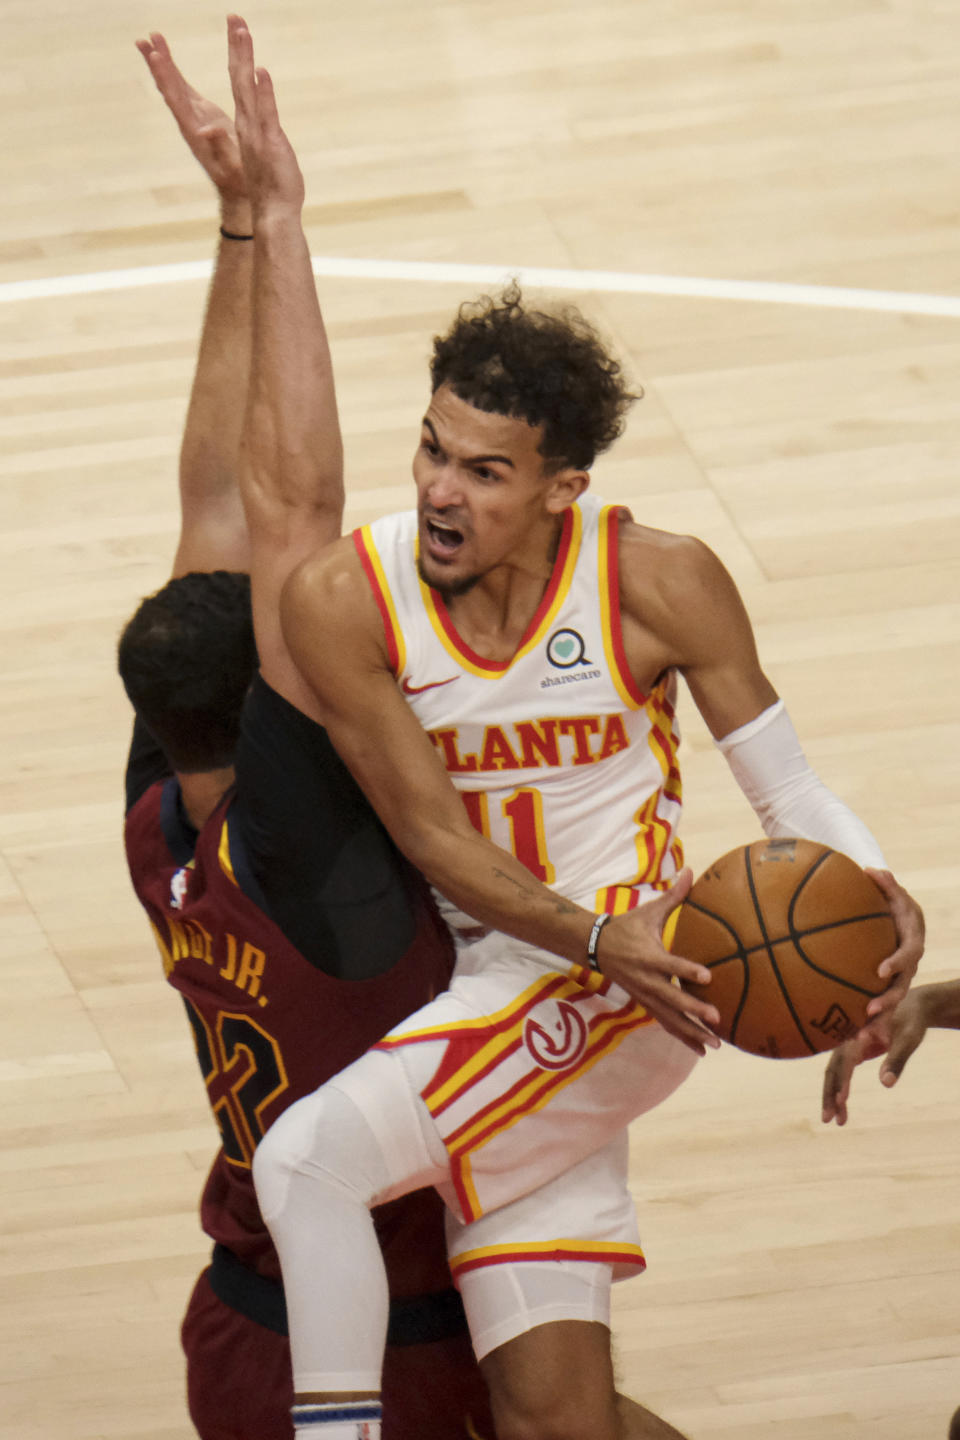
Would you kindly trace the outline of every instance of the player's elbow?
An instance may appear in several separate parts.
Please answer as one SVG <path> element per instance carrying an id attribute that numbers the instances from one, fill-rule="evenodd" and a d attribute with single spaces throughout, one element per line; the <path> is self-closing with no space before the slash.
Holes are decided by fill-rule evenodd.
<path id="1" fill-rule="evenodd" d="M 475 833 L 466 822 L 461 826 L 426 811 L 417 814 L 406 809 L 390 828 L 395 843 L 408 860 L 423 874 L 428 881 L 442 891 L 447 891 L 451 882 L 451 860 L 462 848 L 463 843 L 474 838 Z"/>

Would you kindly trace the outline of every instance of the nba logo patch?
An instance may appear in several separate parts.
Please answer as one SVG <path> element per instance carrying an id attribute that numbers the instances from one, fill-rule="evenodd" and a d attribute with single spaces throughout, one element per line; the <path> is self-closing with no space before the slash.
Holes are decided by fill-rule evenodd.
<path id="1" fill-rule="evenodd" d="M 182 867 L 174 873 L 171 879 L 170 894 L 170 902 L 171 908 L 178 910 L 182 908 L 188 885 L 188 867 Z"/>

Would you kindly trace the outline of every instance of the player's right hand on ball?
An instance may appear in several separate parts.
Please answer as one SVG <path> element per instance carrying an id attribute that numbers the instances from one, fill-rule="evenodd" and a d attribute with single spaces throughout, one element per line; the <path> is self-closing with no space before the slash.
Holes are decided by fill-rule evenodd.
<path id="1" fill-rule="evenodd" d="M 719 1048 L 721 1041 L 708 1027 L 719 1023 L 719 1014 L 713 1006 L 685 991 L 683 981 L 707 985 L 711 977 L 708 968 L 668 951 L 662 942 L 662 932 L 667 919 L 688 894 L 693 878 L 691 870 L 685 868 L 670 891 L 610 921 L 601 932 L 598 948 L 598 960 L 603 974 L 620 985 L 668 1031 L 700 1056 L 705 1055 L 706 1047 Z"/>
<path id="2" fill-rule="evenodd" d="M 867 868 L 866 872 L 881 890 L 888 904 L 896 928 L 898 945 L 894 953 L 882 962 L 878 970 L 879 977 L 889 981 L 886 990 L 880 995 L 871 1000 L 867 1008 L 867 1015 L 871 1021 L 893 1013 L 902 1002 L 916 973 L 924 949 L 925 927 L 923 912 L 919 905 L 888 871 Z"/>

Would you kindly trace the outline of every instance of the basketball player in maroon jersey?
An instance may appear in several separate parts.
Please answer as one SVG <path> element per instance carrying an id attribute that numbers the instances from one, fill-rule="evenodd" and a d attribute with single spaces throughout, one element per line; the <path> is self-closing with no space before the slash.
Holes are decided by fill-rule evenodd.
<path id="1" fill-rule="evenodd" d="M 150 920 L 169 982 L 182 993 L 209 1099 L 223 1139 L 201 1198 L 201 1223 L 215 1243 L 212 1265 L 199 1277 L 183 1324 L 191 1417 L 203 1440 L 291 1440 L 292 1380 L 279 1263 L 257 1206 L 249 1166 L 258 1138 L 291 1102 L 330 1076 L 448 982 L 452 947 L 420 879 L 399 856 L 321 730 L 296 707 L 297 684 L 276 620 L 280 584 L 297 559 L 339 535 L 342 500 L 340 443 L 330 369 L 314 291 L 297 298 L 316 312 L 318 344 L 300 357 L 313 417 L 289 533 L 254 528 L 252 547 L 237 488 L 238 451 L 250 364 L 252 257 L 250 209 L 232 121 L 185 84 L 161 35 L 138 45 L 189 146 L 219 191 L 222 229 L 181 453 L 182 529 L 171 582 L 139 607 L 120 641 L 120 669 L 137 714 L 127 771 L 126 847 L 133 884 Z M 396 1440 L 494 1440 L 485 1391 L 446 1262 L 441 1202 L 434 1191 L 422 1191 L 381 1207 L 376 1218 L 392 1292 L 384 1434 Z"/>
<path id="2" fill-rule="evenodd" d="M 713 1009 L 672 985 L 671 976 L 702 978 L 700 968 L 663 950 L 659 928 L 690 882 L 683 878 L 669 902 L 658 901 L 622 915 L 597 917 L 537 883 L 528 870 L 473 831 L 423 731 L 406 707 L 376 608 L 352 546 L 302 568 L 284 593 L 285 630 L 339 746 L 397 840 L 466 914 L 582 966 L 588 956 L 638 998 L 666 1032 L 702 1054 Z M 587 481 L 565 464 L 546 472 L 540 425 L 478 397 L 465 400 L 453 383 L 435 389 L 414 468 L 423 512 L 419 537 L 422 581 L 442 591 L 475 653 L 507 669 L 549 582 L 560 513 Z M 315 1115 L 310 1096 L 264 1141 L 257 1191 L 268 1198 L 275 1235 L 282 1225 L 299 1319 L 327 1342 L 329 1330 L 297 1276 L 318 1273 L 295 1258 L 310 1253 L 323 1271 L 337 1235 L 351 1234 L 351 1262 L 359 1255 L 362 1225 L 352 1200 L 406 1183 L 401 1168 L 412 1158 L 442 1184 L 447 1172 L 421 1108 L 393 1147 L 383 1127 L 368 1122 L 385 1095 L 377 1086 L 358 1094 L 373 1073 L 363 1060 L 348 1085 L 335 1081 L 323 1126 L 306 1135 Z M 778 698 L 759 668 L 749 626 L 729 578 L 705 547 L 633 538 L 629 548 L 645 552 L 655 577 L 645 595 L 660 629 L 630 638 L 630 649 L 644 648 L 644 678 L 650 686 L 665 669 L 682 668 L 714 733 L 725 738 L 766 713 L 782 735 Z M 677 1435 L 653 1416 L 625 1415 L 611 1400 L 608 1334 L 600 1326 L 543 1324 L 487 1357 L 500 1440 Z M 295 292 L 310 270 L 299 230 L 298 170 L 280 129 L 267 73 L 254 71 L 249 35 L 235 16 L 230 22 L 231 71 L 247 175 L 262 167 L 253 222 L 257 240 L 286 250 L 281 288 L 268 301 L 289 324 L 263 362 L 274 389 L 251 425 L 253 490 L 283 500 L 271 470 L 278 458 L 270 412 L 288 379 L 296 384 L 298 356 L 282 344 L 299 328 Z M 379 1301 L 374 1259 L 366 1246 L 362 1282 L 371 1298 L 339 1345 L 340 1370 L 303 1345 L 297 1434 L 336 1438 L 358 1435 L 361 1414 L 376 1413 L 375 1356 L 368 1342 Z M 905 988 L 922 949 L 922 924 L 915 903 L 887 876 L 900 943 L 882 970 Z M 838 830 L 859 835 L 863 855 L 879 853 L 862 826 L 805 773 L 798 788 L 838 819 Z M 764 783 L 756 785 L 755 808 L 799 813 L 774 801 Z M 410 680 L 409 696 L 450 679 Z M 370 1171 L 358 1180 L 350 1169 L 360 1152 Z M 625 618 L 632 619 L 630 582 L 623 581 Z M 340 1146 L 336 1165 L 323 1155 L 326 1142 Z M 753 733 L 736 738 L 754 754 Z M 670 625 L 677 602 L 685 617 Z M 688 666 L 678 649 L 690 646 Z M 716 664 L 706 662 L 715 641 Z"/>

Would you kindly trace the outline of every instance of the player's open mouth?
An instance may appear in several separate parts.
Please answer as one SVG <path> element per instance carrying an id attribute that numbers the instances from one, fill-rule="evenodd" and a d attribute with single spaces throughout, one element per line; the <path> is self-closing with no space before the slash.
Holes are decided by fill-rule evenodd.
<path id="1" fill-rule="evenodd" d="M 450 557 L 462 546 L 465 538 L 463 532 L 452 526 L 432 518 L 425 518 L 425 528 L 430 550 L 434 555 Z"/>

